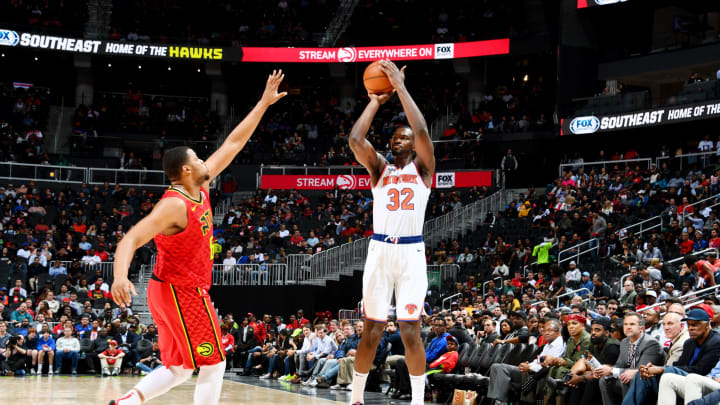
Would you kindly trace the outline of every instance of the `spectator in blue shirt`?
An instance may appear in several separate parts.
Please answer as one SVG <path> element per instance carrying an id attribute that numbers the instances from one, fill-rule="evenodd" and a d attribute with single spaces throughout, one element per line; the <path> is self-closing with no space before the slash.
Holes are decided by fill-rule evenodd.
<path id="1" fill-rule="evenodd" d="M 697 252 L 708 248 L 708 243 L 707 241 L 703 239 L 703 235 L 701 231 L 697 230 L 699 231 L 696 231 L 695 238 L 693 246 L 693 250 Z"/>
<path id="2" fill-rule="evenodd" d="M 26 337 L 29 329 L 30 327 L 30 323 L 28 319 L 29 318 L 23 318 L 19 326 L 16 327 L 13 332 L 16 335 L 21 335 Z"/>
<path id="3" fill-rule="evenodd" d="M 593 291 L 594 285 L 591 279 L 591 276 L 589 272 L 583 272 L 582 275 L 581 282 L 579 287 L 580 289 L 581 290 L 576 293 L 582 297 L 583 297 L 589 294 L 587 291 L 583 290 L 582 291 L 582 287 L 587 289 L 591 292 Z"/>
<path id="4" fill-rule="evenodd" d="M 38 375 L 41 372 L 44 358 L 46 356 L 48 357 L 49 365 L 49 370 L 48 374 L 51 375 L 53 374 L 54 357 L 54 353 L 56 348 L 55 342 L 53 338 L 50 333 L 49 329 L 46 329 L 38 340 L 37 348 L 38 352 Z"/>
<path id="5" fill-rule="evenodd" d="M 79 339 L 83 338 L 85 333 L 90 331 L 92 330 L 92 326 L 90 324 L 90 320 L 88 316 L 83 316 L 81 319 L 80 323 L 76 327 L 77 334 Z"/>
<path id="6" fill-rule="evenodd" d="M 343 326 L 343 333 L 346 337 L 341 343 L 334 355 L 328 355 L 323 367 L 314 375 L 315 381 L 310 383 L 311 386 L 318 386 L 322 388 L 330 388 L 329 382 L 338 375 L 340 366 L 338 360 L 345 357 L 350 356 L 354 357 L 364 329 L 364 325 L 362 321 L 357 321 L 354 328 L 350 324 Z"/>
<path id="7" fill-rule="evenodd" d="M 447 351 L 447 336 L 451 335 L 448 333 L 445 320 L 442 317 L 438 317 L 433 321 L 435 338 L 430 342 L 426 350 L 426 362 L 430 364 Z"/>
<path id="8" fill-rule="evenodd" d="M 32 317 L 27 310 L 27 304 L 24 302 L 18 306 L 17 310 L 13 311 L 11 315 L 11 323 L 21 323 L 23 319 L 27 319 L 28 321 L 32 321 Z"/>
<path id="9" fill-rule="evenodd" d="M 58 260 L 56 260 L 53 266 L 49 268 L 49 275 L 54 278 L 58 276 L 59 275 L 67 275 L 67 271 L 66 267 L 62 265 L 62 263 Z"/>

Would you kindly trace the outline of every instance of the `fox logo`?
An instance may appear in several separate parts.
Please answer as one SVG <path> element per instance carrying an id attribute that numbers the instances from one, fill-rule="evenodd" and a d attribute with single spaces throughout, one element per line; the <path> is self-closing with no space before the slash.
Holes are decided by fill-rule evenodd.
<path id="1" fill-rule="evenodd" d="M 405 306 L 405 308 L 408 313 L 408 314 L 413 315 L 417 310 L 418 309 L 416 305 L 412 304 L 409 304 Z"/>

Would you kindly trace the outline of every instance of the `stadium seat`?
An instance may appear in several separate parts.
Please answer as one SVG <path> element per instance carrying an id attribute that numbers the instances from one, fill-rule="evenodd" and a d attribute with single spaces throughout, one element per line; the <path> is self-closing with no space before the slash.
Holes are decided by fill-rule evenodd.
<path id="1" fill-rule="evenodd" d="M 516 366 L 523 361 L 523 355 L 528 346 L 527 344 L 524 343 L 517 345 L 510 351 L 509 351 L 504 360 L 503 363 Z"/>
<path id="2" fill-rule="evenodd" d="M 55 277 L 54 284 L 55 293 L 58 294 L 60 293 L 60 286 L 61 286 L 66 283 L 64 282 L 68 279 L 66 275 L 59 275 Z"/>
<path id="3" fill-rule="evenodd" d="M 486 350 L 482 356 L 478 361 L 478 365 L 477 369 L 472 372 L 481 374 L 485 374 L 489 369 L 491 367 L 492 363 L 493 354 L 497 346 L 493 346 L 492 344 L 488 343 L 489 347 L 488 346 Z"/>

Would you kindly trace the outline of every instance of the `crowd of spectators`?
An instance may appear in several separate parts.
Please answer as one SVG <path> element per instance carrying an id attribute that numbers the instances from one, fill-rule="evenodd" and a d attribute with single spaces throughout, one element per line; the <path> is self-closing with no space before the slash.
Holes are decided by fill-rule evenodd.
<path id="1" fill-rule="evenodd" d="M 139 90 L 129 90 L 126 94 L 106 93 L 99 93 L 94 106 L 79 105 L 71 118 L 73 145 L 73 152 L 102 148 L 105 137 L 120 134 L 157 134 L 158 138 L 153 142 L 152 151 L 145 154 L 146 161 L 159 162 L 165 149 L 169 146 L 169 142 L 181 142 L 193 147 L 204 156 L 208 156 L 215 144 L 218 131 L 218 116 L 210 109 L 208 100 L 204 98 L 158 96 L 146 95 Z M 143 169 L 141 152 L 137 149 L 137 156 L 130 167 L 126 158 L 120 167 L 132 169 Z"/>
<path id="2" fill-rule="evenodd" d="M 32 182 L 15 187 L 12 183 L 0 187 L 0 197 L 3 213 L 0 229 L 3 249 L 0 258 L 0 313 L 0 354 L 4 355 L 0 367 L 3 373 L 19 375 L 41 373 L 43 363 L 47 358 L 49 375 L 62 370 L 63 361 L 67 360 L 69 373 L 76 374 L 79 370 L 86 373 L 102 372 L 107 375 L 124 371 L 146 372 L 159 363 L 156 346 L 152 344 L 155 334 L 154 327 L 140 324 L 139 317 L 132 317 L 132 309 L 114 305 L 110 295 L 112 267 L 102 264 L 111 261 L 117 243 L 131 226 L 150 211 L 159 196 L 145 190 L 125 189 L 118 185 L 68 187 L 63 190 L 40 189 Z M 149 262 L 151 251 L 149 246 L 140 249 L 132 266 L 136 271 L 140 264 Z M 138 344 L 142 336 L 146 342 Z"/>
<path id="3" fill-rule="evenodd" d="M 0 15 L 2 15 L 5 23 L 16 24 L 20 25 L 30 30 L 36 29 L 48 33 L 65 33 L 69 31 L 83 31 L 83 26 L 87 19 L 87 2 L 83 1 L 68 3 L 58 0 L 43 1 L 41 0 L 32 0 L 30 1 L 12 1 L 0 3 Z"/>
<path id="4" fill-rule="evenodd" d="M 501 403 L 512 401 L 579 404 L 602 397 L 602 404 L 621 404 L 623 397 L 654 401 L 664 394 L 692 401 L 720 389 L 713 379 L 720 361 L 720 304 L 715 294 L 700 296 L 690 305 L 684 305 L 679 298 L 671 295 L 661 298 L 659 305 L 647 309 L 634 305 L 642 301 L 599 301 L 593 311 L 576 299 L 573 304 L 556 307 L 549 302 L 522 307 L 515 298 L 500 303 L 478 293 L 479 284 L 463 283 L 459 288 L 463 297 L 448 310 L 426 305 L 421 321 L 421 335 L 425 346 L 427 378 L 426 399 L 440 401 L 451 397 L 455 388 L 464 388 Z M 232 313 L 223 318 L 221 340 L 230 366 L 242 368 L 239 374 L 303 385 L 316 389 L 349 390 L 356 351 L 364 330 L 363 322 L 350 319 L 339 319 L 328 311 L 316 313 L 312 322 L 300 311 L 287 317 L 265 314 L 260 319 L 249 313 L 236 323 Z M 391 313 L 374 359 L 366 391 L 381 391 L 381 384 L 389 383 L 388 391 L 394 399 L 409 399 L 410 387 L 403 344 Z M 540 294 L 550 281 L 533 281 L 527 289 Z"/>
<path id="5" fill-rule="evenodd" d="M 48 117 L 50 93 L 48 89 L 31 87 L 18 86 L 9 84 L 0 86 L 0 160 L 28 163 L 47 163 L 49 158 L 42 148 L 44 140 L 43 132 L 46 128 Z"/>
<path id="6" fill-rule="evenodd" d="M 243 272 L 243 264 L 258 264 L 285 263 L 289 254 L 313 254 L 354 240 L 372 235 L 372 199 L 368 192 L 335 189 L 319 195 L 305 195 L 296 190 L 262 190 L 231 207 L 215 230 L 216 236 L 215 265 L 222 265 L 223 273 L 229 276 L 232 272 Z M 428 205 L 426 219 L 434 218 L 490 195 L 493 189 L 478 187 L 462 191 L 456 190 L 432 192 Z M 225 193 L 220 198 L 232 199 L 232 177 L 226 177 L 221 185 Z"/>
<path id="7" fill-rule="evenodd" d="M 111 27 L 109 38 L 113 40 L 134 42 L 189 43 L 204 46 L 230 46 L 251 45 L 257 41 L 266 44 L 308 46 L 316 45 L 313 39 L 312 33 L 323 33 L 330 22 L 339 2 L 331 0 L 282 0 L 275 2 L 238 1 L 234 2 L 211 0 L 196 2 L 177 0 L 114 0 Z"/>
<path id="8" fill-rule="evenodd" d="M 130 309 L 124 307 L 114 308 L 94 309 L 89 300 L 84 305 L 67 297 L 62 298 L 62 304 L 48 294 L 35 312 L 24 302 L 14 310 L 0 303 L 1 318 L 0 323 L 0 375 L 9 376 L 68 374 L 100 374 L 104 376 L 113 376 L 123 374 L 135 374 L 144 375 L 161 364 L 161 356 L 157 342 L 157 331 L 154 325 L 143 325 Z M 48 322 L 42 313 L 50 312 L 52 307 L 57 307 L 58 321 Z"/>
<path id="9" fill-rule="evenodd" d="M 389 1 L 366 1 L 358 5 L 353 14 L 351 22 L 346 32 L 340 37 L 340 43 L 352 45 L 396 45 L 407 44 L 461 42 L 512 37 L 516 37 L 522 34 L 526 25 L 524 11 L 525 7 L 516 1 L 459 1 L 447 3 L 440 3 L 421 0 L 402 1 L 398 0 Z M 406 11 L 417 8 L 425 10 L 422 16 Z M 366 30 L 367 26 L 372 26 L 373 30 Z"/>

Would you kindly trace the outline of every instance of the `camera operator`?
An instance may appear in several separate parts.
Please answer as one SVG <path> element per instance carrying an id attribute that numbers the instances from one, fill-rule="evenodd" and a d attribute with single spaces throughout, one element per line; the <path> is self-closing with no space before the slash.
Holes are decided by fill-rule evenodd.
<path id="1" fill-rule="evenodd" d="M 16 336 L 11 336 L 8 340 L 2 361 L 0 363 L 0 374 L 8 376 L 19 375 L 25 375 L 25 367 L 27 352 L 22 346 L 24 337 L 21 335 Z"/>
<path id="2" fill-rule="evenodd" d="M 163 365 L 160 356 L 159 343 L 156 339 L 152 343 L 152 349 L 146 352 L 140 353 L 140 359 L 136 365 L 136 367 L 140 372 L 141 375 L 145 375 L 150 372 L 157 367 Z"/>

